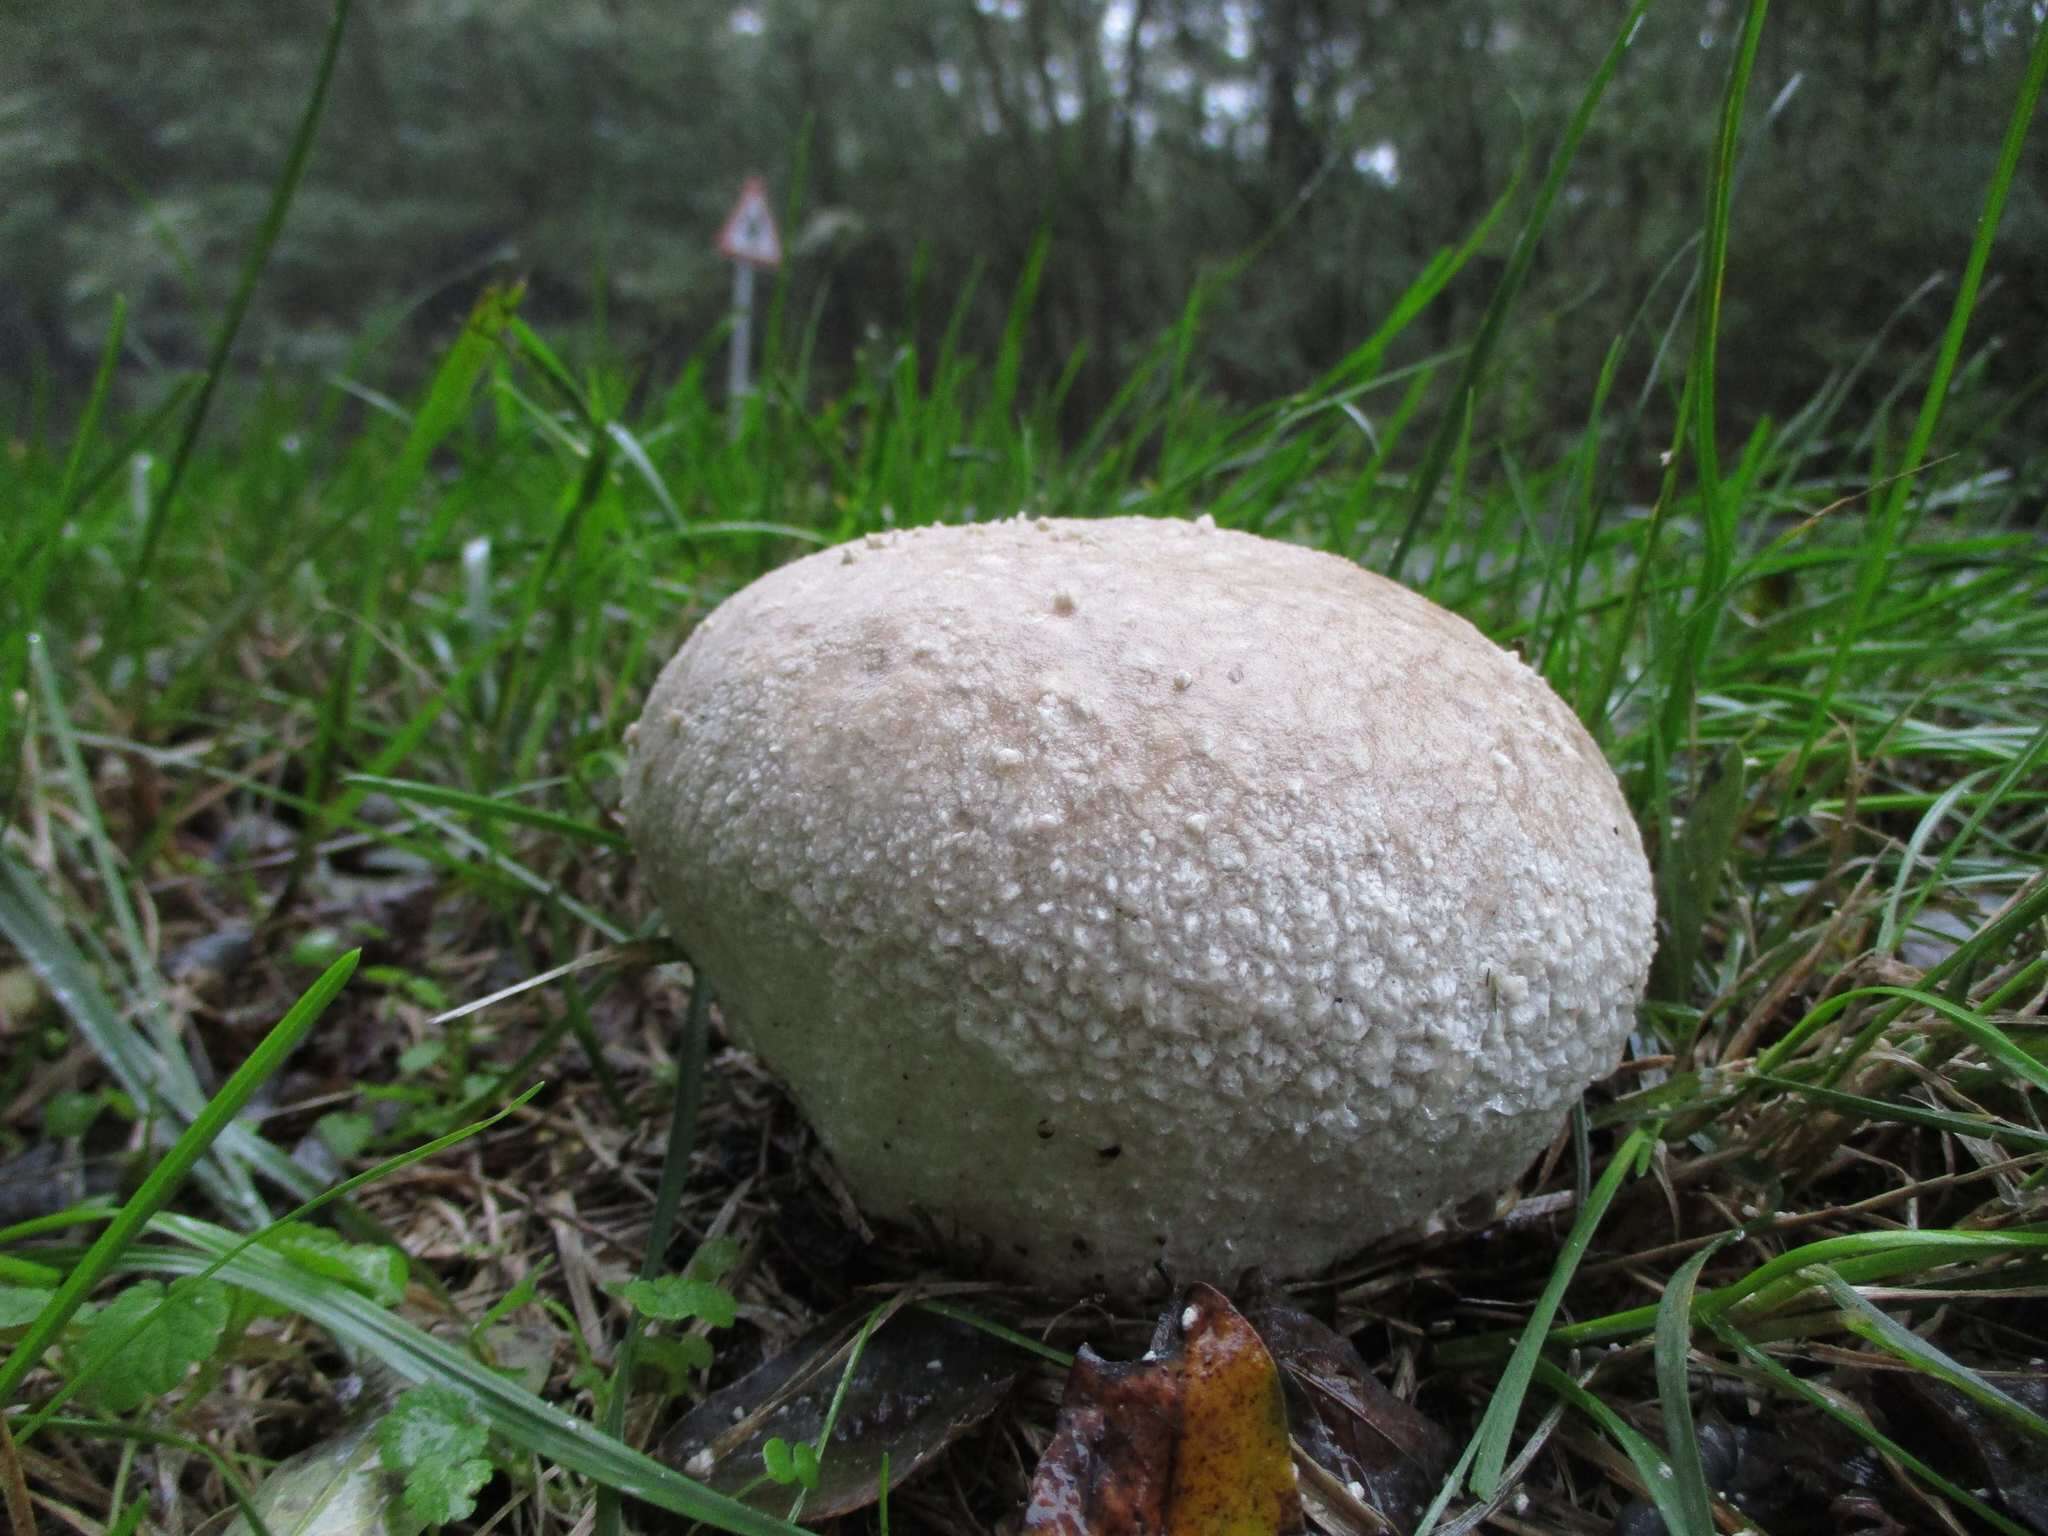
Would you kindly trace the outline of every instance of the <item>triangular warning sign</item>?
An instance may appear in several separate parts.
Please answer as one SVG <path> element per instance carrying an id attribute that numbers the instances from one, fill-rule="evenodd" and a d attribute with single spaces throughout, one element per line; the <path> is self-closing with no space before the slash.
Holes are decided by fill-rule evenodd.
<path id="1" fill-rule="evenodd" d="M 758 177 L 749 177 L 744 184 L 738 200 L 717 236 L 717 250 L 729 259 L 764 268 L 774 268 L 782 263 L 782 250 L 764 181 Z"/>

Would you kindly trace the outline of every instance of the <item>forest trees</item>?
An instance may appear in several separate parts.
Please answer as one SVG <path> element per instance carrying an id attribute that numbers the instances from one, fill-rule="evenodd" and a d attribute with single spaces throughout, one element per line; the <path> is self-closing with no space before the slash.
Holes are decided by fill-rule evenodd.
<path id="1" fill-rule="evenodd" d="M 1609 0 L 1111 0 L 492 0 L 357 0 L 321 144 L 240 349 L 245 363 L 404 374 L 414 333 L 445 331 L 489 272 L 523 273 L 531 312 L 562 340 L 671 370 L 718 326 L 727 283 L 709 240 L 742 174 L 762 170 L 793 213 L 784 334 L 808 330 L 827 385 L 870 336 L 935 335 L 965 293 L 965 343 L 990 350 L 1035 239 L 1052 240 L 1031 323 L 1030 364 L 1048 376 L 1084 347 L 1077 402 L 1100 401 L 1207 274 L 1257 252 L 1206 313 L 1203 364 L 1216 387 L 1248 399 L 1294 389 L 1371 329 L 1432 253 L 1473 229 L 1526 152 L 1539 165 L 1624 11 Z M 87 375 L 116 292 L 130 301 L 131 371 L 140 381 L 199 361 L 302 105 L 328 9 L 322 0 L 86 1 L 0 10 L 0 381 L 62 397 Z M 1773 10 L 1758 68 L 1731 266 L 1725 385 L 1756 410 L 1785 410 L 1858 349 L 1924 281 L 1958 263 L 2034 22 L 2027 0 L 1804 0 Z M 1528 409 L 1564 418 L 1697 220 L 1707 139 L 1740 8 L 1726 0 L 1667 0 L 1653 8 L 1581 154 L 1522 314 L 1541 364 Z M 1984 325 L 2009 341 L 1998 366 L 2031 380 L 2048 361 L 2048 151 L 2036 142 L 2009 211 Z M 1442 346 L 1467 331 L 1486 292 L 1483 259 L 1412 344 Z M 1937 306 L 1894 327 L 1900 366 L 1938 320 Z"/>

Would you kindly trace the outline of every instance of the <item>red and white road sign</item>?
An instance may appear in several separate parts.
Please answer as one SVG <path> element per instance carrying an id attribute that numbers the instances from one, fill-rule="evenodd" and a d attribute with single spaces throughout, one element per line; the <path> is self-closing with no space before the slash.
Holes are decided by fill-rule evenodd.
<path id="1" fill-rule="evenodd" d="M 716 243 L 718 251 L 729 259 L 759 268 L 776 268 L 782 263 L 782 247 L 769 202 L 766 184 L 760 177 L 749 177 L 744 184 L 737 202 L 719 232 Z"/>

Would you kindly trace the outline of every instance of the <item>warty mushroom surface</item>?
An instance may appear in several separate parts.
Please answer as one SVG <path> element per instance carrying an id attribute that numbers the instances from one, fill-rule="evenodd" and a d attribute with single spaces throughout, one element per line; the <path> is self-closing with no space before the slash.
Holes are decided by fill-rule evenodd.
<path id="1" fill-rule="evenodd" d="M 1613 1066 L 1640 998 L 1652 948 L 1653 902 L 1640 839 L 1611 771 L 1572 713 L 1530 669 L 1445 609 L 1337 557 L 1200 523 L 1122 518 L 935 527 L 884 534 L 804 558 L 751 584 L 707 616 L 661 675 L 631 740 L 625 815 L 645 876 L 681 942 L 715 982 L 729 1028 L 786 1082 L 869 1214 L 917 1225 L 985 1265 L 1064 1291 L 1233 1276 L 1246 1264 L 1298 1276 L 1514 1177 L 1553 1135 L 1569 1102 Z"/>

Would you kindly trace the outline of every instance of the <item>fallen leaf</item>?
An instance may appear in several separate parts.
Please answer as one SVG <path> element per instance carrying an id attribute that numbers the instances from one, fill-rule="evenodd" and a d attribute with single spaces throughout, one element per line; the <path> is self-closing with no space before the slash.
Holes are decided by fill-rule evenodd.
<path id="1" fill-rule="evenodd" d="M 1926 1447 L 1937 1461 L 1949 1461 L 1964 1484 L 1992 1493 L 2016 1520 L 2048 1536 L 2048 1448 L 2010 1418 L 1990 1410 L 1950 1384 L 1921 1373 L 1905 1373 L 1887 1381 L 1884 1399 L 1902 1434 L 1910 1440 L 1933 1439 L 1942 1443 Z M 2040 1415 L 2048 1416 L 2048 1374 L 2026 1378 L 2011 1375 L 1998 1383 L 2009 1396 Z"/>
<path id="2" fill-rule="evenodd" d="M 1283 1388 L 1271 1355 L 1252 1326 L 1213 1287 L 1191 1286 L 1178 1320 L 1182 1334 L 1185 1408 L 1168 1512 L 1168 1536 L 1268 1536 L 1301 1529 L 1302 1515 L 1294 1478 Z"/>
<path id="3" fill-rule="evenodd" d="M 1360 1501 L 1399 1531 L 1411 1531 L 1448 1470 L 1453 1448 L 1448 1433 L 1408 1403 L 1392 1394 L 1370 1373 L 1351 1342 L 1305 1311 L 1275 1303 L 1247 1306 L 1246 1315 L 1280 1368 L 1295 1438 L 1314 1461 Z"/>
<path id="4" fill-rule="evenodd" d="M 995 1409 L 1027 1359 L 1020 1351 L 977 1329 L 909 1306 L 887 1319 L 871 1334 L 846 1389 L 830 1444 L 817 1461 L 817 1486 L 807 1493 L 803 1519 L 814 1522 L 860 1509 L 876 1501 L 882 1455 L 890 1457 L 890 1486 L 900 1485 L 946 1446 Z M 786 1514 L 793 1496 L 791 1488 L 768 1480 L 764 1451 L 771 1440 L 814 1445 L 844 1371 L 842 1353 L 872 1309 L 860 1307 L 842 1311 L 802 1337 L 788 1350 L 698 1404 L 663 1441 L 662 1456 L 687 1474 L 770 1514 Z"/>
<path id="5" fill-rule="evenodd" d="M 1277 1536 L 1302 1529 L 1302 1510 L 1291 1463 L 1284 1392 L 1274 1361 L 1252 1326 L 1214 1288 L 1196 1284 L 1162 1320 L 1151 1351 L 1140 1361 L 1114 1365 L 1084 1348 L 1070 1372 L 1055 1434 L 1035 1471 L 1023 1528 L 1031 1536 Z"/>
<path id="6" fill-rule="evenodd" d="M 1167 1506 L 1174 1452 L 1181 1428 L 1181 1384 L 1176 1364 L 1153 1358 L 1123 1363 L 1107 1362 L 1084 1345 L 1070 1369 L 1056 1430 L 1034 1474 L 1023 1530 L 1048 1536 L 1157 1536 L 1166 1529 Z"/>
<path id="7" fill-rule="evenodd" d="M 1698 1423 L 1696 1437 L 1703 1474 L 1711 1491 L 1767 1531 L 1824 1529 L 1832 1509 L 1846 1508 L 1868 1493 L 1867 1466 L 1853 1454 L 1852 1448 L 1824 1422 L 1803 1422 L 1790 1434 L 1709 1417 Z M 1624 1506 L 1614 1522 L 1614 1536 L 1665 1536 L 1669 1528 L 1651 1500 L 1637 1499 Z"/>
<path id="8" fill-rule="evenodd" d="M 277 1465 L 254 1491 L 252 1503 L 272 1536 L 416 1536 L 425 1522 L 404 1508 L 401 1496 L 402 1478 L 385 1470 L 381 1460 L 375 1419 L 370 1419 Z M 247 1517 L 236 1515 L 222 1536 L 252 1536 Z"/>

